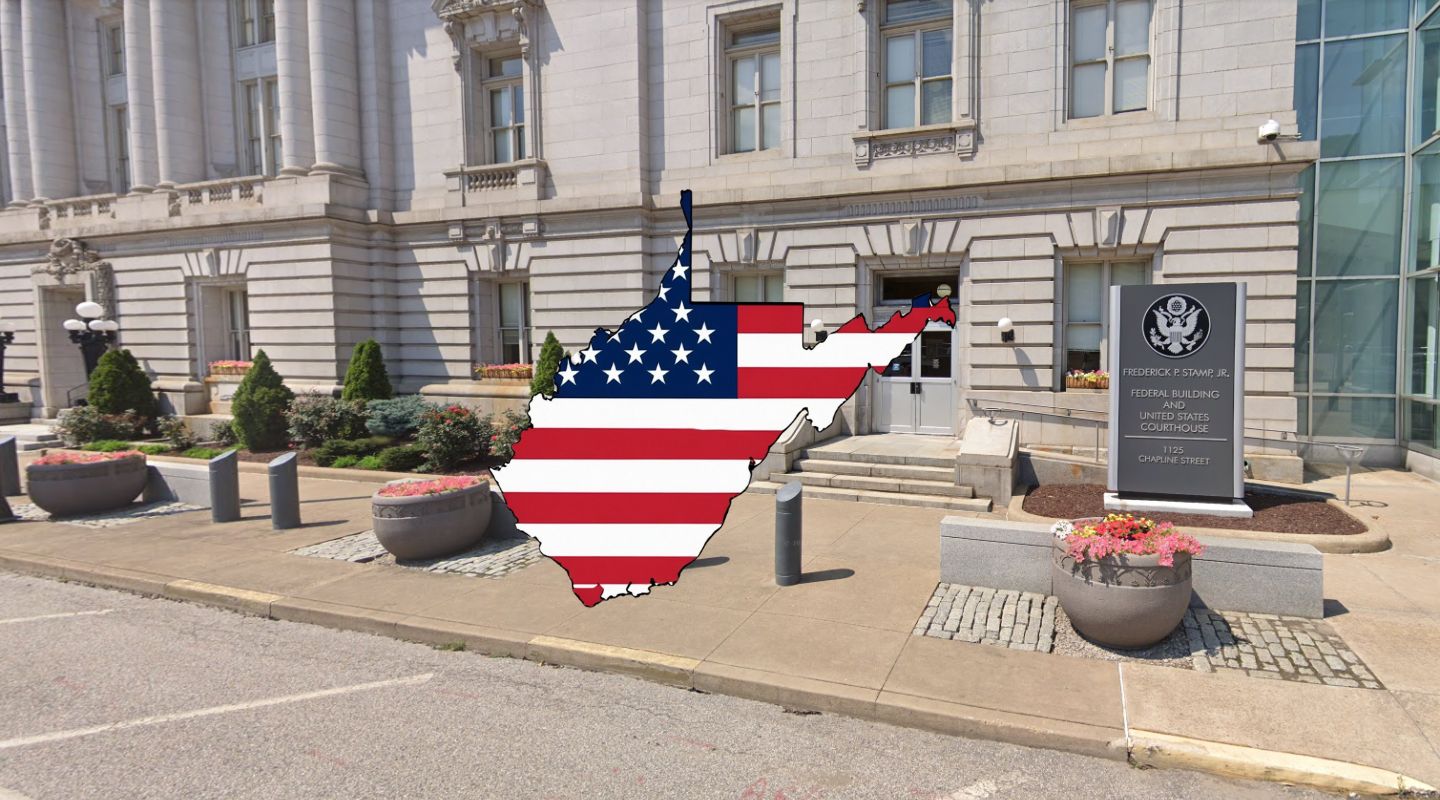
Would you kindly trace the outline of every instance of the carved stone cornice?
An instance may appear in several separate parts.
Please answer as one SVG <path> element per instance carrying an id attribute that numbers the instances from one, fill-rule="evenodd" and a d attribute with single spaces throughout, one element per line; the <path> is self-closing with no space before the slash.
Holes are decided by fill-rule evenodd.
<path id="1" fill-rule="evenodd" d="M 444 30 L 451 40 L 455 51 L 452 60 L 455 70 L 462 71 L 464 49 L 470 46 L 482 46 L 504 43 L 518 44 L 523 55 L 528 55 L 534 14 L 543 6 L 543 0 L 432 0 L 432 9 L 442 21 Z"/>
<path id="2" fill-rule="evenodd" d="M 32 274 L 48 276 L 58 284 L 64 285 L 74 276 L 84 277 L 88 272 L 93 282 L 93 300 L 101 305 L 110 319 L 116 319 L 117 309 L 113 269 L 110 263 L 101 259 L 99 255 L 81 240 L 70 238 L 56 238 L 52 243 L 47 254 L 47 261 L 32 268 Z"/>
<path id="3" fill-rule="evenodd" d="M 852 133 L 856 166 L 865 167 L 879 159 L 920 156 L 941 153 L 967 159 L 975 154 L 976 125 L 973 119 L 963 119 L 953 122 L 912 128 L 874 131 L 863 130 Z"/>

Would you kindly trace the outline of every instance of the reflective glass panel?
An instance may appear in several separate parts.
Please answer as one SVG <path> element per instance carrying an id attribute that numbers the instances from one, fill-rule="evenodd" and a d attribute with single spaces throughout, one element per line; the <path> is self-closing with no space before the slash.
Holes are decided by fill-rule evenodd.
<path id="1" fill-rule="evenodd" d="M 1297 17 L 1297 30 L 1296 37 L 1299 41 L 1318 39 L 1320 32 L 1320 12 L 1321 0 L 1298 0 Z"/>
<path id="2" fill-rule="evenodd" d="M 1117 0 L 1116 5 L 1115 36 L 1115 55 L 1120 56 L 1148 53 L 1150 49 L 1150 30 L 1151 4 L 1150 0 Z"/>
<path id="3" fill-rule="evenodd" d="M 1409 393 L 1434 398 L 1440 398 L 1440 282 L 1434 275 L 1425 278 L 1412 281 L 1410 297 Z"/>
<path id="4" fill-rule="evenodd" d="M 1394 439 L 1395 434 L 1395 400 L 1391 398 L 1361 398 L 1313 397 L 1314 426 L 1311 435 L 1319 437 L 1336 437 Z"/>
<path id="5" fill-rule="evenodd" d="M 920 378 L 947 378 L 951 376 L 952 364 L 952 331 L 926 331 L 920 335 L 920 351 L 921 355 Z"/>
<path id="6" fill-rule="evenodd" d="M 518 327 L 522 326 L 525 299 L 526 283 L 506 283 L 499 286 L 500 320 L 502 327 Z"/>
<path id="7" fill-rule="evenodd" d="M 512 77 L 521 75 L 522 71 L 522 63 L 520 57 L 509 57 L 507 58 L 493 58 L 489 60 L 489 76 L 493 78 L 496 77 Z"/>
<path id="8" fill-rule="evenodd" d="M 755 150 L 756 146 L 755 113 L 755 106 L 744 106 L 734 110 L 734 121 L 733 140 L 735 152 L 749 152 Z"/>
<path id="9" fill-rule="evenodd" d="M 762 149 L 769 149 L 778 147 L 780 143 L 781 123 L 780 105 L 776 102 L 762 106 L 762 118 L 761 122 L 762 130 Z"/>
<path id="10" fill-rule="evenodd" d="M 1325 0 L 1325 36 L 1332 37 L 1399 29 L 1407 27 L 1409 19 L 1409 0 Z"/>
<path id="11" fill-rule="evenodd" d="M 1319 44 L 1301 45 L 1296 48 L 1294 79 L 1295 84 L 1294 99 L 1298 127 L 1302 140 L 1313 141 L 1318 134 L 1317 123 L 1319 88 Z"/>
<path id="12" fill-rule="evenodd" d="M 927 77 L 950 76 L 953 51 L 952 46 L 952 31 L 947 28 L 938 30 L 926 31 L 922 35 L 922 76 Z"/>
<path id="13" fill-rule="evenodd" d="M 1071 117 L 1076 118 L 1084 118 L 1098 116 L 1104 113 L 1104 97 L 1106 72 L 1107 66 L 1103 63 L 1079 65 L 1072 69 L 1071 102 Z"/>
<path id="14" fill-rule="evenodd" d="M 1300 207 L 1298 219 L 1298 246 L 1297 273 L 1302 276 L 1311 275 L 1314 222 L 1315 176 L 1315 166 L 1305 168 L 1299 179 L 1301 192 L 1299 199 Z"/>
<path id="15" fill-rule="evenodd" d="M 509 97 L 509 88 L 499 89 L 490 91 L 491 107 L 491 114 L 490 125 L 494 128 L 507 127 L 513 123 L 512 106 Z"/>
<path id="16" fill-rule="evenodd" d="M 783 298 L 784 280 L 782 275 L 774 274 L 764 276 L 764 302 L 782 302 Z"/>
<path id="17" fill-rule="evenodd" d="M 1310 316 L 1311 282 L 1301 280 L 1297 285 L 1295 331 L 1295 359 L 1294 363 L 1295 391 L 1302 392 L 1309 392 L 1309 358 L 1311 341 Z"/>
<path id="18" fill-rule="evenodd" d="M 1440 153 L 1428 153 L 1415 156 L 1411 204 L 1412 210 L 1411 269 L 1417 271 L 1440 267 Z"/>
<path id="19" fill-rule="evenodd" d="M 1440 15 L 1435 15 L 1417 33 L 1417 44 L 1414 73 L 1414 112 L 1415 128 L 1413 132 L 1413 144 L 1419 144 L 1440 131 Z"/>
<path id="20" fill-rule="evenodd" d="M 908 22 L 950 15 L 952 7 L 952 0 L 889 0 L 885 5 L 884 20 L 886 24 Z"/>
<path id="21" fill-rule="evenodd" d="M 885 79 L 887 83 L 894 83 L 912 80 L 915 76 L 915 37 L 909 34 L 887 38 L 886 51 L 886 70 Z"/>
<path id="22" fill-rule="evenodd" d="M 1075 264 L 1067 267 L 1065 272 L 1066 318 L 1068 322 L 1086 322 L 1097 323 L 1101 322 L 1103 285 L 1102 284 L 1102 264 Z"/>
<path id="23" fill-rule="evenodd" d="M 780 99 L 780 57 L 778 53 L 768 53 L 761 56 L 760 92 L 762 101 L 774 101 Z"/>
<path id="24" fill-rule="evenodd" d="M 1316 221 L 1317 231 L 1314 269 L 1317 276 L 1380 275 L 1397 273 L 1400 264 L 1401 222 L 1403 195 L 1403 160 L 1386 158 L 1318 164 L 1319 180 Z"/>
<path id="25" fill-rule="evenodd" d="M 1314 290 L 1313 371 L 1313 391 L 1355 394 L 1392 394 L 1395 390 L 1396 338 L 1398 294 L 1396 282 L 1392 280 L 1365 280 L 1361 281 L 1317 281 Z"/>
<path id="26" fill-rule="evenodd" d="M 1405 433 L 1409 443 L 1418 444 L 1433 449 L 1440 449 L 1440 427 L 1437 427 L 1437 417 L 1440 417 L 1440 406 L 1415 400 L 1406 402 L 1406 415 Z"/>
<path id="27" fill-rule="evenodd" d="M 1321 113 L 1321 155 L 1326 158 L 1399 152 L 1404 146 L 1406 63 L 1406 36 L 1397 35 L 1327 43 L 1324 48 Z"/>
<path id="28" fill-rule="evenodd" d="M 778 28 L 771 28 L 758 30 L 742 31 L 731 33 L 731 46 L 746 46 L 777 43 L 780 39 L 780 32 Z"/>
<path id="29" fill-rule="evenodd" d="M 1145 283 L 1149 269 L 1148 265 L 1142 262 L 1120 262 L 1111 264 L 1111 274 L 1110 281 L 1111 285 L 1132 285 Z"/>
<path id="30" fill-rule="evenodd" d="M 893 128 L 913 127 L 915 123 L 915 88 L 913 84 L 905 84 L 886 88 L 886 127 Z"/>
<path id="31" fill-rule="evenodd" d="M 763 278 L 757 275 L 740 275 L 734 277 L 734 298 L 737 303 L 753 303 L 762 301 L 761 290 Z"/>
<path id="32" fill-rule="evenodd" d="M 885 373 L 885 377 L 910 377 L 912 372 L 912 353 L 913 343 L 906 345 L 902 352 L 886 366 Z"/>
<path id="33" fill-rule="evenodd" d="M 952 81 L 947 79 L 925 81 L 922 85 L 922 124 L 935 124 L 951 121 Z"/>
<path id="34" fill-rule="evenodd" d="M 1113 88 L 1114 112 L 1121 112 L 1146 109 L 1148 102 L 1148 75 L 1149 61 L 1148 57 L 1139 57 L 1115 61 L 1115 84 Z"/>
<path id="35" fill-rule="evenodd" d="M 1080 62 L 1105 59 L 1107 15 L 1108 11 L 1106 5 L 1102 4 L 1079 6 L 1074 8 L 1072 20 L 1072 62 Z"/>
<path id="36" fill-rule="evenodd" d="M 736 105 L 748 104 L 753 102 L 755 88 L 754 79 L 755 61 L 753 57 L 747 57 L 732 61 L 732 103 Z"/>

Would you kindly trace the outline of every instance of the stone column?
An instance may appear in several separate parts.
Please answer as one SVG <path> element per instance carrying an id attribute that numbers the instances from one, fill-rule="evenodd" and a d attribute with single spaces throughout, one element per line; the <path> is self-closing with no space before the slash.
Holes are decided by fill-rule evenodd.
<path id="1" fill-rule="evenodd" d="M 237 177 L 243 173 L 237 158 L 237 123 L 235 111 L 235 91 L 231 51 L 230 26 L 228 22 L 229 5 L 221 3 L 197 3 L 197 10 L 200 33 L 200 66 L 203 103 L 203 128 L 207 151 L 207 178 L 213 179 Z"/>
<path id="2" fill-rule="evenodd" d="M 312 172 L 357 176 L 361 175 L 361 154 L 355 0 L 308 0 L 308 32 L 315 158 Z"/>
<path id="3" fill-rule="evenodd" d="M 26 96 L 24 89 L 23 54 L 21 46 L 22 26 L 20 0 L 0 0 L 0 75 L 3 79 L 5 125 L 7 132 L 7 150 L 11 204 L 17 206 L 24 205 L 34 196 L 29 149 Z"/>
<path id="4" fill-rule="evenodd" d="M 64 5 L 50 0 L 21 0 L 22 49 L 25 98 L 44 98 L 27 106 L 27 124 L 34 193 L 38 201 L 75 196 L 78 189 L 78 175 L 76 165 L 76 148 L 69 68 L 69 49 Z"/>
<path id="5" fill-rule="evenodd" d="M 124 4 L 124 36 L 131 179 L 131 191 L 136 192 L 152 192 L 159 181 L 158 154 L 156 143 L 156 121 L 154 108 L 150 38 L 150 0 L 127 0 Z"/>
<path id="6" fill-rule="evenodd" d="M 384 193 L 393 188 L 393 164 L 390 133 L 391 109 L 386 82 L 385 60 L 389 53 L 388 24 L 385 7 L 376 0 L 357 0 L 357 27 L 360 86 L 360 102 L 362 165 L 370 190 L 370 208 L 382 208 Z"/>
<path id="7" fill-rule="evenodd" d="M 312 123 L 310 71 L 308 47 L 306 0 L 276 0 L 276 55 L 280 100 L 280 123 L 282 139 L 282 168 L 279 172 L 284 175 L 307 175 L 315 161 L 315 147 Z"/>
<path id="8" fill-rule="evenodd" d="M 157 155 L 159 179 L 157 187 L 164 188 L 205 179 L 203 115 L 201 107 L 200 64 L 196 19 L 196 6 L 193 0 L 151 0 L 150 29 Z"/>

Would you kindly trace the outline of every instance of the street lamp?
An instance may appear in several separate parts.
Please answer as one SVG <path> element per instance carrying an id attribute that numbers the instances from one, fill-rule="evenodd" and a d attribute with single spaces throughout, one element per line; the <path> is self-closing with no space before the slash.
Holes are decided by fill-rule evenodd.
<path id="1" fill-rule="evenodd" d="M 115 340 L 119 324 L 112 320 L 103 319 L 105 309 L 97 303 L 90 301 L 79 303 L 74 309 L 79 319 L 67 319 L 62 325 L 69 333 L 71 341 L 80 347 L 85 365 L 85 372 L 87 383 L 99 360 Z"/>
<path id="2" fill-rule="evenodd" d="M 18 402 L 18 394 L 6 391 L 4 387 L 4 375 L 5 367 L 4 356 L 6 348 L 14 341 L 15 324 L 7 320 L 0 320 L 0 403 L 11 403 Z"/>

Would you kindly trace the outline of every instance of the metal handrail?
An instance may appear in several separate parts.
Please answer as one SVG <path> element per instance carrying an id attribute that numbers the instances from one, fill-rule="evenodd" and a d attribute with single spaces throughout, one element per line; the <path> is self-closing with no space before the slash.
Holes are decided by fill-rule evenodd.
<path id="1" fill-rule="evenodd" d="M 993 421 L 995 413 L 1006 413 L 1031 414 L 1064 420 L 1068 422 L 1081 421 L 1094 423 L 1095 437 L 1094 460 L 1096 464 L 1100 463 L 1100 431 L 1102 427 L 1108 428 L 1108 419 L 1094 419 L 1056 413 L 1052 411 L 1031 411 L 993 406 L 982 407 L 975 404 L 979 411 Z M 1030 405 L 1017 403 L 1014 405 Z"/>
<path id="2" fill-rule="evenodd" d="M 77 386 L 73 387 L 66 392 L 66 407 L 75 406 L 74 393 L 78 390 L 85 389 L 88 394 L 88 379 L 87 381 Z"/>

